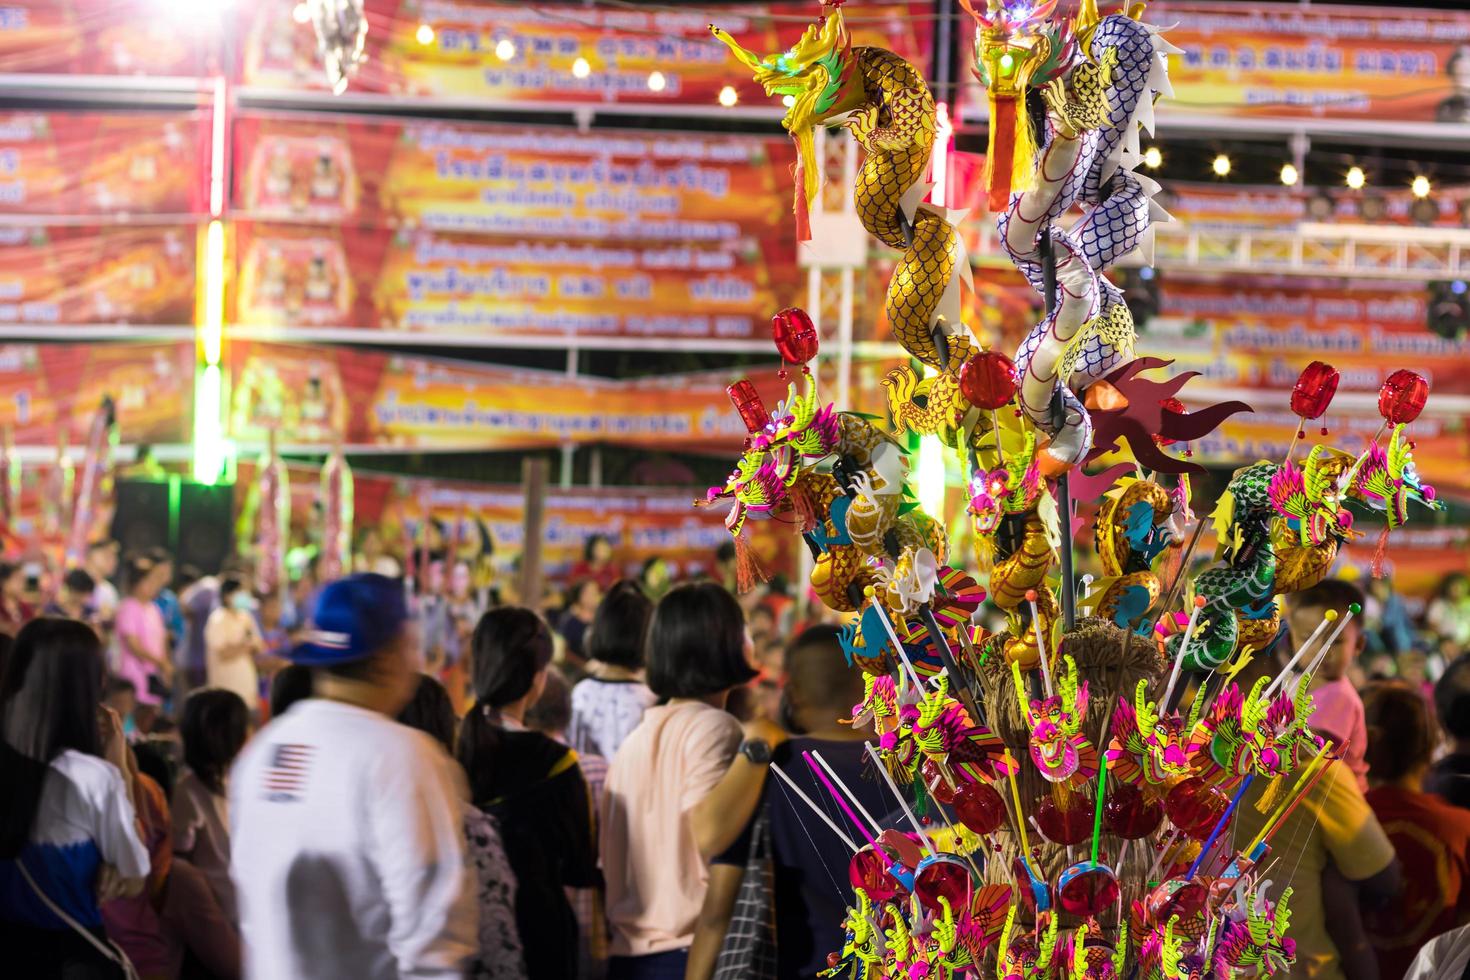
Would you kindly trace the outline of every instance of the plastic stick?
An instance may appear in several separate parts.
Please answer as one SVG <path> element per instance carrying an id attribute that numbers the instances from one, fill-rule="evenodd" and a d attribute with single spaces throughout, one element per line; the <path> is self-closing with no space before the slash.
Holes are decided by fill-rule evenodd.
<path id="1" fill-rule="evenodd" d="M 1285 680 L 1310 649 L 1319 637 L 1339 616 L 1337 610 L 1329 609 L 1324 612 L 1322 621 L 1305 642 L 1295 652 L 1287 664 L 1270 683 L 1263 692 L 1263 696 L 1269 697 Z"/>
<path id="2" fill-rule="evenodd" d="M 1046 643 L 1037 605 L 1037 594 L 1034 589 L 1027 591 L 1026 596 L 1032 616 L 1032 626 L 1035 634 L 1044 688 L 1047 698 L 1052 696 L 1053 690 L 1049 666 L 1050 655 Z"/>
<path id="3" fill-rule="evenodd" d="M 801 788 L 796 782 L 776 765 L 772 764 L 769 768 L 785 785 L 798 795 L 815 814 L 855 853 L 861 848 L 849 837 L 841 829 Z"/>
<path id="4" fill-rule="evenodd" d="M 849 819 L 860 831 L 871 845 L 876 849 L 878 845 L 876 838 L 869 832 L 868 828 L 857 816 L 844 798 L 836 789 L 827 777 L 825 773 L 808 755 L 805 760 L 814 773 Z"/>
<path id="5" fill-rule="evenodd" d="M 1328 752 L 1326 746 L 1322 751 L 1307 764 L 1299 775 L 1290 795 L 1272 812 L 1256 837 L 1245 850 L 1247 854 L 1251 853 L 1266 837 L 1274 828 L 1290 801 L 1294 800 L 1304 791 L 1307 784 L 1317 770 L 1324 767 Z"/>
<path id="6" fill-rule="evenodd" d="M 897 636 L 896 632 L 886 612 L 876 598 L 872 598 L 872 603 L 890 639 L 894 646 L 898 657 L 916 691 L 923 691 L 923 685 L 907 656 L 904 646 Z"/>
<path id="7" fill-rule="evenodd" d="M 1296 678 L 1292 683 L 1292 690 L 1293 698 L 1303 678 L 1315 674 L 1327 654 L 1336 642 L 1338 637 L 1361 607 L 1354 603 L 1349 606 L 1347 615 L 1343 617 L 1300 677 Z"/>
<path id="8" fill-rule="evenodd" d="M 881 829 L 878 823 L 866 809 L 860 800 L 843 781 L 840 777 L 817 751 L 813 750 L 804 754 L 812 757 L 827 773 L 839 788 L 850 800 L 860 814 L 868 821 L 875 835 L 881 833 Z"/>
<path id="9" fill-rule="evenodd" d="M 1007 767 L 1011 794 L 1015 807 L 1015 818 L 1014 822 L 1018 829 L 1021 839 L 1023 854 L 1029 856 L 1031 851 L 1025 824 L 1025 820 L 1020 800 L 1016 777 L 1018 765 L 1007 747 L 1004 756 Z"/>
<path id="10" fill-rule="evenodd" d="M 1199 869 L 1233 815 L 1244 794 L 1255 778 L 1255 773 L 1253 772 L 1246 776 L 1239 788 L 1203 845 L 1197 857 L 1191 866 L 1186 876 L 1186 881 L 1191 880 Z"/>
<path id="11" fill-rule="evenodd" d="M 923 848 L 930 853 L 935 853 L 927 835 L 919 823 L 908 802 L 899 790 L 890 773 L 871 743 L 865 743 L 865 748 L 899 803 L 906 817 L 918 836 Z"/>
<path id="12" fill-rule="evenodd" d="M 1167 713 L 1169 709 L 1169 703 L 1180 674 L 1183 662 L 1193 636 L 1195 627 L 1200 611 L 1206 604 L 1206 598 L 1197 594 L 1194 601 L 1194 608 L 1190 615 L 1183 640 L 1180 645 L 1179 650 L 1174 662 L 1169 680 L 1163 695 L 1159 702 L 1159 709 L 1161 713 Z"/>

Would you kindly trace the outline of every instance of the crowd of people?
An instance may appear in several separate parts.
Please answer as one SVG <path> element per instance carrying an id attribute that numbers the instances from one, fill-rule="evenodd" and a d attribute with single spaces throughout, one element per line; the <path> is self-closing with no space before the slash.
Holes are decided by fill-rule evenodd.
<path id="1" fill-rule="evenodd" d="M 896 818 L 894 802 L 866 764 L 865 729 L 850 722 L 863 679 L 844 659 L 835 624 L 795 622 L 795 605 L 782 582 L 736 598 L 732 553 L 723 550 L 699 580 L 675 583 L 657 560 L 627 579 L 604 539 L 592 540 L 552 608 L 525 609 L 476 584 L 455 562 L 407 589 L 403 580 L 367 570 L 324 584 L 308 562 L 281 594 L 255 595 L 248 564 L 201 576 L 156 552 L 125 556 L 99 541 L 43 603 L 16 568 L 0 568 L 0 937 L 17 977 L 117 978 L 454 977 L 538 980 L 817 976 L 842 941 L 848 851 L 786 786 L 824 798 L 802 758 L 815 751 L 871 813 Z M 1329 651 L 1315 680 L 1313 728 L 1342 751 L 1315 793 L 1289 816 L 1273 878 L 1291 889 L 1297 977 L 1360 980 L 1439 976 L 1424 958 L 1470 956 L 1453 931 L 1470 921 L 1470 657 L 1470 582 L 1450 580 L 1417 623 L 1388 586 L 1330 580 L 1290 599 L 1282 641 L 1243 668 L 1241 685 L 1277 671 L 1330 611 L 1364 606 Z M 1261 810 L 1241 804 L 1238 833 L 1250 834 Z"/>

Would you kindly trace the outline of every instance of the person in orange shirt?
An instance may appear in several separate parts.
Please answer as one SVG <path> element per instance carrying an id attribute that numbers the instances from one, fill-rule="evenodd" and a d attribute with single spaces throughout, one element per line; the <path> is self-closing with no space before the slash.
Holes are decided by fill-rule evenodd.
<path id="1" fill-rule="evenodd" d="M 1368 686 L 1363 693 L 1368 730 L 1369 804 L 1394 846 L 1404 870 L 1404 889 L 1398 901 L 1365 916 L 1368 937 L 1376 952 L 1382 978 L 1403 977 L 1420 947 L 1427 941 L 1470 920 L 1470 812 L 1422 791 L 1422 783 L 1440 739 L 1422 694 L 1403 682 L 1384 682 Z"/>

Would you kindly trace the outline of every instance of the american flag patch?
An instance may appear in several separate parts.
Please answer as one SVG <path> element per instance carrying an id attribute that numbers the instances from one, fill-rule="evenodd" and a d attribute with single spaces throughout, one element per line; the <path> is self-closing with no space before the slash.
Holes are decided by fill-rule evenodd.
<path id="1" fill-rule="evenodd" d="M 279 802 L 292 802 L 300 799 L 300 792 L 304 789 L 314 747 L 300 744 L 280 744 L 273 747 L 271 766 L 264 772 L 264 785 L 265 795 L 268 800 Z"/>

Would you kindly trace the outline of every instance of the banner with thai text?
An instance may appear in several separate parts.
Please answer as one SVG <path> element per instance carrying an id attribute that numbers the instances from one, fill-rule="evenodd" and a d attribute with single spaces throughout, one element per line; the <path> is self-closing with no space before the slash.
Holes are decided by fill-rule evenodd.
<path id="1" fill-rule="evenodd" d="M 1388 123 L 1421 122 L 1470 123 L 1470 14 L 1460 11 L 1410 9 L 1386 3 L 1380 7 L 1159 0 L 1148 5 L 1146 21 L 1167 29 L 1163 36 L 1183 53 L 1169 57 L 1169 73 L 1174 95 L 1160 103 L 1160 113 L 1299 118 L 1357 119 Z M 973 80 L 966 88 L 961 117 L 965 123 L 984 122 L 987 98 Z M 961 46 L 969 66 L 968 42 Z"/>
<path id="2" fill-rule="evenodd" d="M 207 212 L 207 159 L 210 128 L 208 112 L 126 113 L 0 112 L 0 209 L 9 214 L 42 215 L 98 215 L 199 214 Z"/>
<path id="3" fill-rule="evenodd" d="M 33 226 L 0 224 L 0 323 L 50 327 L 71 324 L 128 324 L 177 325 L 193 323 L 195 304 L 196 227 L 192 226 Z"/>
<path id="4" fill-rule="evenodd" d="M 469 232 L 543 239 L 710 242 L 756 237 L 791 240 L 790 173 L 796 156 L 789 140 L 699 133 L 579 132 L 569 129 L 442 122 L 386 121 L 344 116 L 279 117 L 247 112 L 235 121 L 234 209 L 243 216 L 280 221 L 423 227 L 445 232 Z"/>
<path id="5" fill-rule="evenodd" d="M 245 224 L 237 233 L 238 279 L 233 321 L 248 325 L 368 328 L 413 333 L 471 334 L 488 342 L 497 335 L 748 340 L 768 336 L 770 314 L 799 300 L 805 283 L 793 257 L 743 241 L 711 244 L 648 243 L 641 245 L 490 239 L 426 231 Z"/>
<path id="6" fill-rule="evenodd" d="M 18 447 L 54 446 L 63 434 L 72 447 L 83 443 L 97 407 L 106 396 L 114 400 L 120 441 L 127 443 L 175 443 L 187 441 L 193 395 L 194 351 L 192 343 L 116 343 L 102 344 L 60 343 L 0 343 L 0 426 L 8 426 Z"/>
<path id="7" fill-rule="evenodd" d="M 731 379 L 681 376 L 621 382 L 423 357 L 314 346 L 238 342 L 231 345 L 227 358 L 232 385 L 229 434 L 239 442 L 262 444 L 274 428 L 283 443 L 324 446 L 336 443 L 413 450 L 502 450 L 603 442 L 721 453 L 739 447 L 747 433 L 723 389 Z M 774 378 L 755 378 L 770 404 L 781 392 Z"/>
<path id="8" fill-rule="evenodd" d="M 743 104 L 776 108 L 707 28 L 715 19 L 750 49 L 765 54 L 789 49 L 813 20 L 814 6 L 804 3 L 714 6 L 688 11 L 541 4 L 481 4 L 460 0 L 368 0 L 367 57 L 348 91 L 462 101 L 561 104 L 635 103 L 647 106 L 705 104 L 713 116 L 723 111 L 716 98 L 724 87 L 733 84 Z M 293 0 L 260 0 L 242 7 L 243 52 L 240 79 L 246 86 L 295 91 L 326 88 L 311 25 L 292 20 Z M 846 12 L 853 43 L 887 48 L 927 70 L 933 22 L 929 3 L 888 2 Z"/>
<path id="9" fill-rule="evenodd" d="M 204 76 L 216 62 L 213 57 L 220 34 L 219 4 L 170 0 L 8 0 L 0 10 L 0 74 L 49 74 L 79 76 Z"/>

